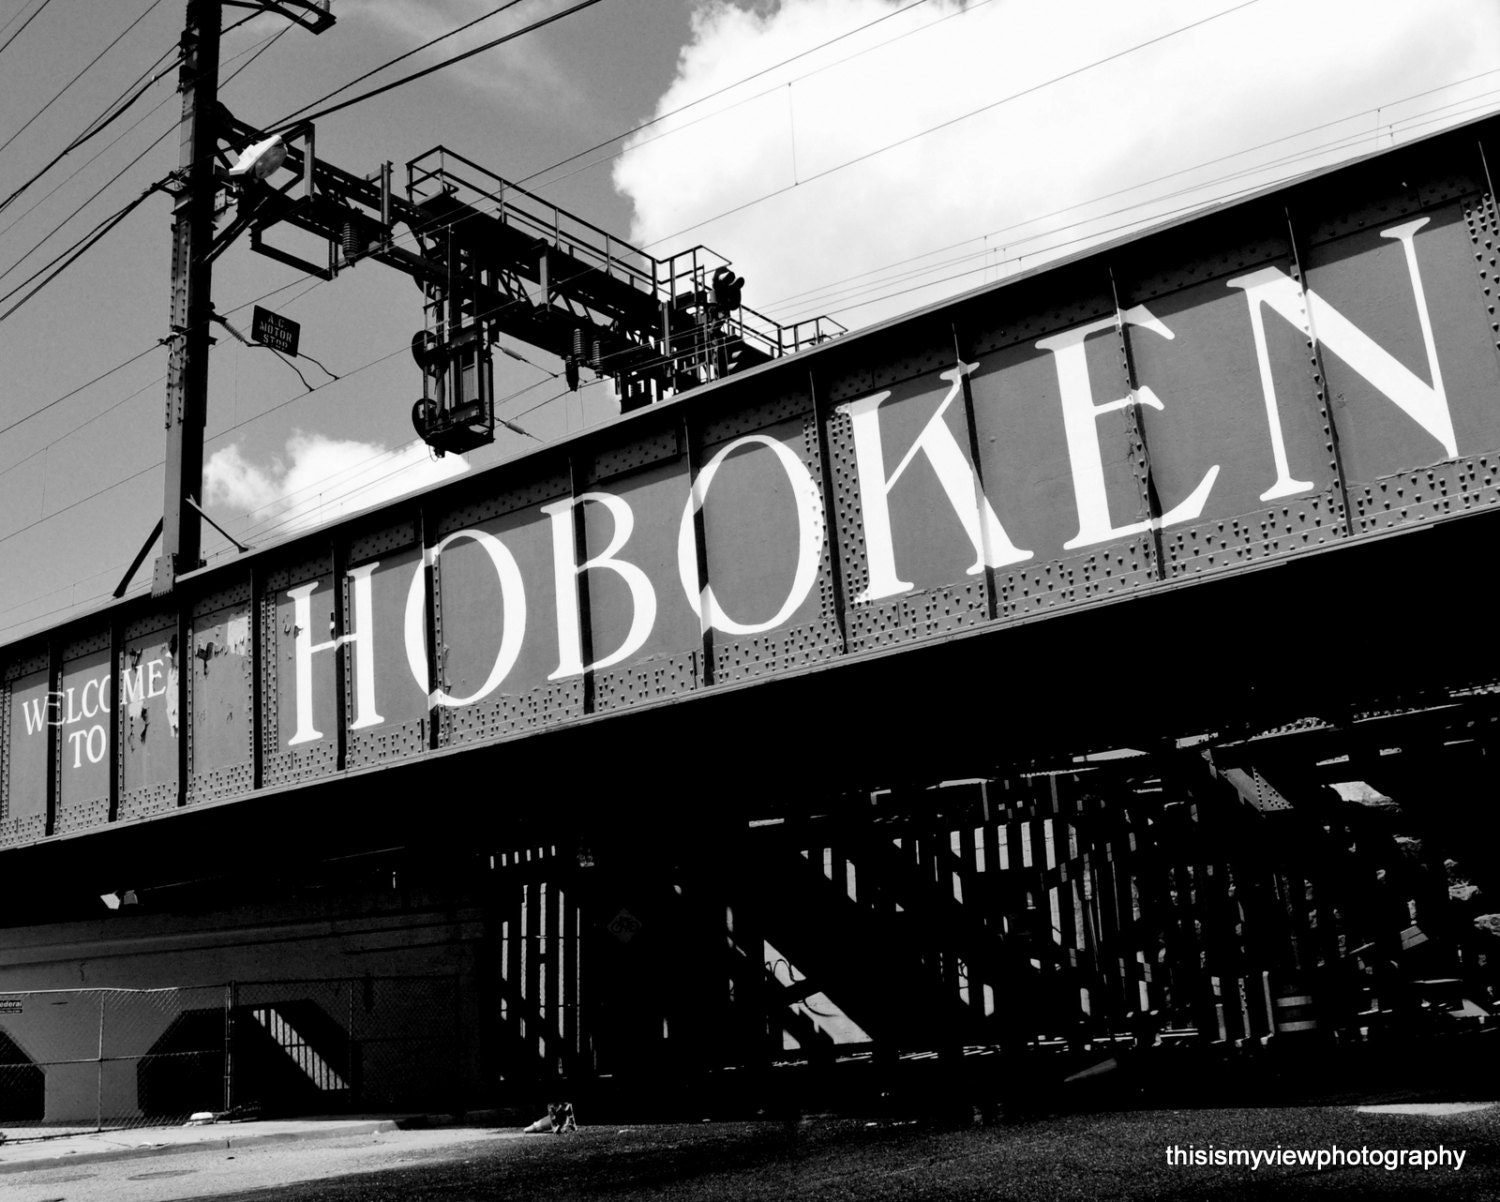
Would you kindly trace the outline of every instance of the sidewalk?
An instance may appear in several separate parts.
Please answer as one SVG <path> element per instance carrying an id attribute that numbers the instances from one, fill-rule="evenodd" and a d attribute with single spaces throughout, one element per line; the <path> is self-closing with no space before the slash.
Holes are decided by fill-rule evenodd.
<path id="1" fill-rule="evenodd" d="M 256 1144 L 347 1137 L 439 1125 L 425 1116 L 341 1116 L 287 1120 L 228 1122 L 193 1126 L 151 1127 L 96 1132 L 65 1128 L 5 1130 L 6 1142 L 0 1145 L 0 1175 L 70 1164 L 176 1153 L 206 1147 L 236 1148 Z M 471 1116 L 471 1121 L 483 1121 L 483 1116 Z"/>

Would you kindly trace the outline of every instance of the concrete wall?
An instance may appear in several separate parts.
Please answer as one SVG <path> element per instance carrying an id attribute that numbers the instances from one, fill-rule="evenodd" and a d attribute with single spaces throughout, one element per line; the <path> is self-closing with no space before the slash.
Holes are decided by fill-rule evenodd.
<path id="1" fill-rule="evenodd" d="M 457 1053 L 431 1072 L 446 1085 L 457 1074 L 463 1087 L 449 1096 L 472 1101 L 485 1096 L 478 1052 L 481 1017 L 477 983 L 484 924 L 479 908 L 391 891 L 243 905 L 189 915 L 151 912 L 149 893 L 141 906 L 126 906 L 97 920 L 0 929 L 0 1026 L 32 1061 L 46 1066 L 46 1123 L 93 1122 L 97 1115 L 127 1115 L 138 1108 L 136 1065 L 181 1013 L 224 1008 L 227 982 L 237 982 L 240 1004 L 307 998 L 317 1001 L 337 1024 L 348 999 L 379 1000 L 378 1012 L 365 1025 L 379 1024 L 381 1055 L 399 1055 L 404 1041 L 459 1029 Z M 336 994 L 331 986 L 273 987 L 265 982 L 333 980 L 361 982 Z M 168 995 L 123 995 L 102 990 L 182 990 Z M 100 1053 L 101 1008 L 104 1020 L 102 1076 L 94 1062 Z M 390 978 L 433 978 L 441 981 L 394 981 Z"/>

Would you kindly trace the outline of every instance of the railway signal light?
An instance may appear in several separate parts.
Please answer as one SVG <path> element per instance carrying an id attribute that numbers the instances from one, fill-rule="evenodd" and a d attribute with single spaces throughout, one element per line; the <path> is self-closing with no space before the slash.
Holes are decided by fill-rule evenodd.
<path id="1" fill-rule="evenodd" d="M 744 277 L 738 276 L 728 267 L 720 267 L 715 271 L 711 281 L 715 304 L 722 313 L 726 314 L 740 308 L 742 304 L 742 294 L 745 281 Z"/>

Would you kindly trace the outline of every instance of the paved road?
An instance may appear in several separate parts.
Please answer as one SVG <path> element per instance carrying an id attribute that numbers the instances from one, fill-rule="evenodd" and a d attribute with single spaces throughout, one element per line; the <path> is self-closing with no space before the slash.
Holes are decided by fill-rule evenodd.
<path id="1" fill-rule="evenodd" d="M 261 1202 L 623 1202 L 635 1199 L 704 1202 L 840 1202 L 857 1199 L 1005 1200 L 1166 1200 L 1211 1198 L 1216 1202 L 1260 1202 L 1264 1199 L 1438 1199 L 1471 1202 L 1500 1197 L 1500 1106 L 1443 1113 L 1372 1113 L 1348 1107 L 1138 1112 L 1057 1117 L 958 1129 L 927 1125 L 808 1119 L 798 1123 L 724 1123 L 630 1127 L 585 1127 L 576 1135 L 519 1137 L 512 1131 L 453 1130 L 385 1133 L 356 1139 L 240 1150 L 233 1163 L 218 1149 L 9 1175 L 3 1182 L 7 1202 L 136 1202 L 203 1197 Z M 1203 1150 L 1301 1148 L 1453 1150 L 1466 1153 L 1462 1168 L 1264 1166 L 1174 1167 L 1165 1161 L 1168 1144 Z"/>

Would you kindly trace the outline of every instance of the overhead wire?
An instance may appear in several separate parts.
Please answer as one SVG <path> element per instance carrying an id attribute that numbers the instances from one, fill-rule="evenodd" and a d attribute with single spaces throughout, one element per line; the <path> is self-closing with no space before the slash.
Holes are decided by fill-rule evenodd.
<path id="1" fill-rule="evenodd" d="M 0 228 L 0 239 L 21 221 L 63 187 L 70 182 L 147 120 L 170 102 L 176 93 L 170 93 L 151 109 L 139 118 L 131 125 L 102 147 L 44 194 L 38 198 L 28 207 L 15 216 L 4 226 Z M 272 42 L 289 28 L 289 26 L 264 38 L 226 61 L 226 66 L 231 64 L 258 50 L 269 49 L 267 43 Z M 154 148 L 180 127 L 176 121 L 162 131 L 154 141 L 136 155 L 126 167 L 133 165 L 135 161 Z M 67 218 L 54 227 L 52 231 L 40 240 L 44 242 L 84 206 L 82 205 Z M 247 63 L 227 77 L 221 87 L 226 86 L 230 81 L 251 63 Z M 123 174 L 123 170 L 101 187 L 99 191 L 103 190 Z M 1 274 L 0 277 L 14 269 L 14 265 Z M 89 202 L 96 197 L 90 196 Z"/>
<path id="2" fill-rule="evenodd" d="M 5 321 L 43 290 L 154 193 L 162 189 L 163 185 L 160 181 L 151 185 L 114 214 L 104 220 L 92 231 L 0 298 L 2 305 L 28 284 L 57 264 L 34 288 L 8 309 L 0 313 L 0 324 Z"/>
<path id="3" fill-rule="evenodd" d="M 26 180 L 0 203 L 0 212 L 6 208 L 38 181 L 54 166 L 70 153 L 88 141 L 102 131 L 114 118 L 125 110 L 122 108 L 107 120 L 102 121 L 98 117 L 86 127 L 85 131 L 79 134 L 41 168 Z M 162 0 L 153 0 L 152 5 L 144 12 L 120 35 L 103 50 L 58 93 L 53 99 L 54 100 L 69 88 L 86 71 L 96 63 L 115 45 L 148 13 L 158 5 Z M 132 103 L 147 89 L 143 89 L 128 103 Z M 41 111 L 49 107 L 52 101 L 48 101 Z M 120 102 L 118 100 L 111 103 L 111 107 Z M 10 140 L 14 140 L 15 134 Z M 147 88 L 153 85 L 148 84 Z M 105 111 L 109 111 L 108 106 Z"/>
<path id="4" fill-rule="evenodd" d="M 644 244 L 646 249 L 695 230 L 769 199 L 793 190 L 952 126 L 958 123 L 1106 64 L 1257 4 L 1261 0 L 1241 0 L 1241 3 L 1098 59 L 930 126 L 805 177 L 663 237 Z"/>
<path id="5" fill-rule="evenodd" d="M 912 2 L 893 10 L 712 91 L 639 123 L 598 143 L 517 180 L 517 184 L 526 184 L 545 174 L 613 144 L 799 60 L 875 26 L 924 5 L 929 0 L 912 0 Z M 955 17 L 964 16 L 988 4 L 993 0 L 977 0 L 924 26 L 824 66 L 797 78 L 804 79 L 904 37 L 933 28 Z M 664 133 L 664 137 L 776 91 L 784 84 L 772 88 Z M 585 165 L 582 171 L 620 156 L 612 155 Z M 570 178 L 575 172 L 561 178 Z M 550 180 L 549 185 L 560 181 Z"/>
<path id="6" fill-rule="evenodd" d="M 391 67 L 445 40 L 506 12 L 524 0 L 508 0 L 495 8 L 469 21 L 431 39 L 395 57 L 384 62 L 282 117 L 279 123 L 296 120 L 299 115 Z"/>
<path id="7" fill-rule="evenodd" d="M 1054 217 L 1208 167 L 1342 124 L 1346 124 L 1388 109 L 1500 73 L 1499 67 L 1457 80 L 1309 127 L 1176 170 L 1034 216 L 1013 224 L 950 243 L 815 287 L 784 295 L 766 303 L 767 309 L 822 294 L 843 284 L 898 266 Z"/>
<path id="8" fill-rule="evenodd" d="M 1061 249 L 1087 242 L 1103 240 L 1114 234 L 1122 234 L 1146 223 L 1155 223 L 1187 214 L 1201 212 L 1207 207 L 1204 202 L 1193 202 L 1174 209 L 1150 214 L 1103 230 L 1093 231 L 1050 244 L 1029 255 L 1018 256 L 1005 262 L 1017 262 L 1028 257 L 1039 259 Z M 986 263 L 979 267 L 873 296 L 870 300 L 843 305 L 839 311 L 846 312 L 927 288 L 933 287 L 988 270 L 995 265 Z M 1288 181 L 1284 177 L 1278 180 L 1259 182 L 1216 198 L 1212 205 L 1227 204 Z M 1337 142 L 1299 157 L 1316 157 L 1337 148 Z M 1493 105 L 1476 106 L 1473 112 L 1496 111 Z M 1072 224 L 1047 233 L 1056 234 L 1083 223 Z M 1435 118 L 1429 121 L 1415 123 L 1417 127 L 1446 119 Z M 1141 205 L 1133 205 L 1117 210 L 1116 214 Z M 1356 143 L 1370 136 L 1366 133 L 1354 139 Z M 1162 198 L 1153 198 L 1149 203 L 1158 203 Z M 1248 170 L 1237 175 L 1254 174 Z"/>
<path id="9" fill-rule="evenodd" d="M 294 512 L 277 516 L 279 520 L 274 521 L 268 520 L 270 524 L 262 523 L 257 533 L 258 537 L 262 538 L 293 527 L 307 515 L 296 513 L 294 508 Z M 318 504 L 331 504 L 345 500 L 361 491 L 374 487 L 385 480 L 408 470 L 417 464 L 406 464 L 399 468 L 355 489 L 336 494 L 331 498 L 318 500 Z M 1047 249 L 1053 249 L 1127 229 L 1139 222 L 1128 222 L 1109 230 L 1081 235 L 1077 238 L 1066 240 Z M 523 417 L 539 408 L 570 395 L 572 390 L 563 390 L 514 415 L 514 419 Z M 887 299 L 891 296 L 910 291 L 915 291 L 954 278 L 961 278 L 965 273 L 960 273 L 956 276 L 946 277 L 944 281 L 931 281 L 916 285 L 911 288 L 898 290 L 898 292 L 884 295 L 876 299 Z M 1154 214 L 1144 220 L 1156 221 L 1165 216 L 1174 216 L 1182 213 L 1195 211 L 1203 206 L 1197 204 L 1190 204 L 1164 214 Z M 1329 147 L 1337 148 L 1338 140 L 1325 146 L 1302 152 L 1290 158 L 1300 158 L 1315 157 L 1319 154 L 1326 153 Z M 387 452 L 373 456 L 369 462 L 376 461 L 382 458 L 397 453 L 405 448 L 397 448 L 395 452 Z M 1267 166 L 1263 164 L 1238 174 L 1247 174 L 1262 170 Z M 1356 143 L 1369 137 L 1368 133 L 1361 133 L 1352 137 Z M 1195 185 L 1192 190 L 1198 190 L 1204 187 L 1212 186 L 1215 181 L 1207 181 L 1200 185 Z M 1260 190 L 1267 185 L 1257 184 L 1243 191 L 1251 192 Z M 585 388 L 606 382 L 602 378 L 590 382 Z M 542 380 L 521 391 L 528 391 L 546 381 Z M 1437 112 L 1456 106 L 1451 104 L 1429 112 Z M 1397 124 L 1409 124 L 1414 122 L 1404 120 Z M 1232 199 L 1239 194 L 1236 193 L 1225 199 Z M 1431 121 L 1415 123 L 1430 125 Z M 1153 198 L 1153 202 L 1159 202 L 1162 198 Z M 306 487 L 316 487 L 320 481 Z M 985 265 L 981 270 L 987 270 L 989 265 Z M 1048 231 L 1049 234 L 1063 231 Z M 496 402 L 497 407 L 504 401 Z M 512 394 L 508 399 L 512 399 L 516 394 Z"/>
<path id="10" fill-rule="evenodd" d="M 255 415 L 251 418 L 247 419 L 245 423 L 237 423 L 236 429 L 239 425 L 247 424 L 250 421 L 257 420 L 261 417 L 265 416 L 265 414 L 270 412 L 277 408 L 279 408 L 282 406 L 273 406 L 271 410 L 266 410 L 259 414 Z M 550 397 L 545 400 L 532 408 L 538 408 L 545 404 L 549 403 L 554 400 L 558 399 L 560 397 L 565 396 L 568 394 L 565 392 L 560 393 L 555 397 Z M 373 363 L 382 361 L 391 357 L 396 354 L 400 353 L 399 349 L 398 351 L 394 352 L 390 355 L 383 356 L 376 360 L 372 360 L 370 364 L 363 365 L 368 366 L 373 365 Z M 1231 9 L 1229 10 L 1225 10 L 1224 12 L 1220 13 L 1208 18 L 1205 18 L 1205 21 L 1208 20 L 1216 19 L 1217 16 L 1227 15 L 1228 12 L 1232 12 L 1238 9 Z M 297 397 L 290 398 L 287 402 L 283 402 L 283 404 L 288 404 L 292 401 L 301 399 L 300 395 Z M 1256 2 L 1256 0 L 1248 0 L 1249 3 L 1242 5 L 1236 7 L 1248 7 L 1248 4 Z M 291 286 L 293 285 L 285 285 L 281 288 L 274 291 L 281 291 L 285 289 L 285 287 Z M 1210 186 L 1206 184 L 1204 185 L 1196 185 L 1196 187 Z M 921 131 L 921 133 L 932 132 L 930 129 L 926 131 Z M 963 119 L 962 115 L 961 117 L 953 119 L 955 120 L 959 120 Z M 881 151 L 878 150 L 870 153 L 878 153 Z M 293 281 L 292 284 L 294 284 L 301 281 Z M 972 113 L 968 114 L 964 114 L 964 116 L 972 115 Z M 921 134 L 913 135 L 913 137 L 917 136 L 921 136 Z M 679 231 L 679 235 L 683 232 L 688 232 L 686 231 Z M 1003 100 L 994 103 L 1003 103 Z M 592 383 L 598 383 L 602 381 L 595 381 Z M 1194 24 L 1200 24 L 1204 22 L 1199 22 Z M 830 170 L 837 170 L 837 167 Z M 1133 47 L 1132 49 L 1140 48 L 1138 47 Z M 1111 58 L 1117 57 L 1119 56 L 1111 56 Z M 848 165 L 849 164 L 843 164 L 839 166 Z M 1150 44 L 1148 43 L 1144 43 L 1141 45 Z M 1171 36 L 1170 34 L 1162 36 Z M 360 368 L 356 370 L 361 370 L 364 368 Z M 532 410 L 528 410 L 524 412 L 529 412 Z M 1110 61 L 1108 60 L 1100 60 L 1103 61 Z M 910 139 L 906 139 L 907 141 L 912 140 Z M 323 387 L 323 384 L 318 387 Z M 994 107 L 992 105 L 987 107 Z M 357 100 L 360 98 L 356 98 L 356 102 Z M 678 236 L 677 234 L 672 236 Z M 316 284 L 312 285 L 316 287 Z M 248 304 L 253 302 L 247 302 Z M 516 416 L 522 416 L 523 414 Z M 936 128 L 941 128 L 939 127 L 933 127 Z M 581 152 L 584 153 L 589 153 L 587 152 Z M 870 157 L 868 156 L 862 156 L 865 157 Z M 1125 53 L 1124 51 L 1120 53 Z M 884 147 L 880 149 L 885 149 Z M 578 157 L 577 155 L 573 157 Z M 398 83 L 402 81 L 398 81 Z M 124 481 L 120 482 L 123 483 Z M 944 123 L 947 124 L 949 123 Z M 1259 168 L 1262 169 L 1264 168 Z M 271 294 L 266 294 L 269 295 Z M 148 470 L 150 469 L 145 469 Z M 62 511 L 57 511 L 60 512 Z"/>
<path id="11" fill-rule="evenodd" d="M 1260 181 L 1244 188 L 1168 210 L 1155 211 L 1107 229 L 1093 231 L 994 263 L 986 263 L 979 267 L 877 296 L 872 300 L 851 304 L 854 298 L 879 287 L 988 255 L 988 250 L 960 256 L 892 278 L 831 295 L 825 294 L 793 311 L 811 313 L 837 302 L 838 311 L 842 312 L 960 278 L 1029 257 L 1033 259 L 1061 248 L 1123 232 L 1144 222 L 1154 223 L 1211 206 L 1229 203 L 1260 190 L 1286 182 L 1289 176 L 1283 175 L 1273 179 Z M 1134 209 L 1159 205 L 1165 202 L 1281 167 L 1323 157 L 1360 144 L 1369 138 L 1369 132 L 1360 132 L 1321 143 L 1317 146 L 1238 170 L 1167 193 L 1154 195 L 1110 211 L 1026 236 L 1007 240 L 1003 249 L 1009 249 L 1126 213 Z M 1417 129 L 1446 119 L 1430 116 L 1467 102 L 1460 101 L 1418 114 L 1405 124 Z M 1043 218 L 1034 218 L 1005 229 L 1021 228 Z M 1480 112 L 1492 106 L 1482 105 L 1464 112 Z M 1500 95 L 1500 89 L 1483 95 Z M 786 321 L 794 321 L 794 315 L 788 315 Z M 1416 121 L 1418 116 L 1428 120 Z"/>
<path id="12" fill-rule="evenodd" d="M 110 51 L 116 46 L 151 12 L 162 3 L 162 0 L 152 0 L 148 7 L 133 20 L 121 33 L 117 35 L 97 54 L 66 83 L 29 118 L 3 142 L 0 142 L 0 152 L 2 152 L 14 142 L 21 134 L 50 109 L 53 104 L 59 99 Z M 71 149 L 98 131 L 92 121 L 84 132 L 76 137 L 69 147 Z M 153 68 L 177 48 L 171 46 L 157 61 Z M 127 93 L 136 86 L 134 82 L 125 89 Z M 152 69 L 148 67 L 147 74 Z M 123 107 L 128 107 L 128 103 Z"/>
<path id="13" fill-rule="evenodd" d="M 579 0 L 573 5 L 471 49 L 449 57 L 439 62 L 339 103 L 298 118 L 294 123 L 283 117 L 268 128 L 270 133 L 283 132 L 295 124 L 320 119 L 401 87 L 562 20 L 601 2 L 601 0 Z"/>
<path id="14" fill-rule="evenodd" d="M 0 43 L 0 55 L 4 52 L 25 30 L 46 7 L 50 4 L 51 0 L 42 0 L 41 4 L 31 13 L 17 31 L 1 45 Z"/>
<path id="15" fill-rule="evenodd" d="M 135 166 L 138 161 L 178 129 L 175 123 L 165 129 L 150 145 L 129 161 L 113 176 L 88 197 L 44 235 L 26 252 L 9 267 L 0 273 L 0 280 L 10 274 L 79 213 L 96 199 L 115 182 Z M 284 26 L 281 30 L 265 39 L 260 49 L 246 62 L 228 77 L 221 86 L 226 86 L 237 75 L 252 64 L 289 26 Z"/>

